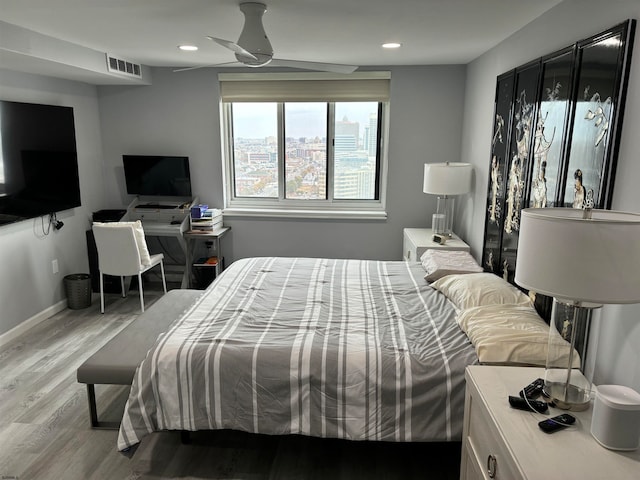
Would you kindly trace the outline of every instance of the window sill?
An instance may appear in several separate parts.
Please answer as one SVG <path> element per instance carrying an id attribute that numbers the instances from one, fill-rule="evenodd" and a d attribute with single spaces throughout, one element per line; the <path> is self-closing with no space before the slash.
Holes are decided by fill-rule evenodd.
<path id="1" fill-rule="evenodd" d="M 235 207 L 224 209 L 223 213 L 225 217 L 266 217 L 289 218 L 326 219 L 370 220 L 386 220 L 387 216 L 386 211 L 347 210 L 320 210 L 290 209 L 266 208 L 243 208 Z"/>

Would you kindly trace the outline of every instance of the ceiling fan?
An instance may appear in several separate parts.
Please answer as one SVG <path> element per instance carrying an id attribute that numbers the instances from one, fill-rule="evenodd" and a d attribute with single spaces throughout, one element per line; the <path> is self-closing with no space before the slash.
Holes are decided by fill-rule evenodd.
<path id="1" fill-rule="evenodd" d="M 263 27 L 262 18 L 267 9 L 265 4 L 254 2 L 240 3 L 240 9 L 246 18 L 243 29 L 237 43 L 207 35 L 207 38 L 234 52 L 237 61 L 219 65 L 227 65 L 238 63 L 251 67 L 261 67 L 266 65 L 287 67 L 346 74 L 354 72 L 358 67 L 349 65 L 281 59 L 273 58 L 273 49 Z M 175 72 L 189 70 L 203 67 L 180 68 Z"/>

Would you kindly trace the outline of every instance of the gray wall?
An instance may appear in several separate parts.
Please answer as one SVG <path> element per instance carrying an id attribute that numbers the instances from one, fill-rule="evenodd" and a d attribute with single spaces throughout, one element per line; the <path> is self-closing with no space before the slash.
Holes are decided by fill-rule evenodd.
<path id="1" fill-rule="evenodd" d="M 407 227 L 427 227 L 430 223 L 430 214 L 435 208 L 435 197 L 422 193 L 422 172 L 424 162 L 459 161 L 464 95 L 464 67 L 458 66 L 392 68 L 387 206 L 388 217 L 386 221 L 353 221 L 225 217 L 225 224 L 233 229 L 223 240 L 223 251 L 227 262 L 250 256 L 300 256 L 398 260 L 402 259 L 402 228 Z M 223 199 L 217 69 L 204 69 L 175 73 L 168 69 L 157 69 L 153 71 L 154 84 L 149 87 L 102 87 L 99 91 L 99 99 L 106 171 L 107 197 L 114 208 L 124 205 L 130 201 L 123 188 L 122 154 L 182 154 L 190 157 L 194 191 L 202 203 L 221 208 Z"/>
<path id="2" fill-rule="evenodd" d="M 457 231 L 471 244 L 473 254 L 479 259 L 482 248 L 488 178 L 490 143 L 493 124 L 494 96 L 496 77 L 500 74 L 545 54 L 552 52 L 611 27 L 629 18 L 640 19 L 640 2 L 625 0 L 594 1 L 590 0 L 566 0 L 469 65 L 467 69 L 465 112 L 463 130 L 462 159 L 474 164 L 476 173 L 475 194 L 459 204 Z M 596 383 L 610 383 L 623 384 L 640 390 L 640 305 L 625 306 L 607 306 L 603 308 L 601 323 L 595 330 L 598 347 Z M 613 200 L 613 209 L 640 212 L 640 190 L 637 186 L 640 175 L 640 162 L 637 155 L 640 150 L 640 137 L 637 133 L 640 120 L 640 36 L 637 32 L 632 65 Z"/>
<path id="3" fill-rule="evenodd" d="M 96 87 L 85 84 L 14 72 L 0 69 L 0 97 L 6 100 L 69 106 L 74 108 L 77 142 L 82 207 L 68 210 L 58 214 L 58 219 L 63 221 L 64 227 L 57 232 L 52 228 L 49 235 L 44 235 L 40 218 L 0 227 L 0 335 L 30 319 L 53 312 L 66 306 L 63 284 L 63 278 L 67 273 L 88 272 L 85 232 L 89 225 L 89 213 L 103 203 L 102 172 L 101 162 L 102 154 Z M 59 274 L 53 274 L 52 262 L 55 258 L 59 262 Z"/>

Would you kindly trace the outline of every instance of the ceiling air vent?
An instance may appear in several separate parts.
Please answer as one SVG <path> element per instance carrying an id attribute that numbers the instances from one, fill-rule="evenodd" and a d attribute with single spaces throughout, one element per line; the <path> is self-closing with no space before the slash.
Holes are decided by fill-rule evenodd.
<path id="1" fill-rule="evenodd" d="M 112 72 L 131 76 L 139 78 L 142 78 L 141 65 L 122 59 L 106 54 L 108 71 Z"/>

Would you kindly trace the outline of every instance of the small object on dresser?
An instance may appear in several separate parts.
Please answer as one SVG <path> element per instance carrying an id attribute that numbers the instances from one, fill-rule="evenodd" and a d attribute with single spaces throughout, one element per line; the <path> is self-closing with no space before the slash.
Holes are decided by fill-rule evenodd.
<path id="1" fill-rule="evenodd" d="M 538 425 L 541 430 L 549 434 L 565 428 L 575 423 L 576 418 L 569 414 L 562 414 L 539 422 Z"/>
<path id="2" fill-rule="evenodd" d="M 447 242 L 445 241 L 449 238 L 445 235 L 441 234 L 434 234 L 432 238 L 433 241 L 438 244 L 443 245 Z"/>
<path id="3" fill-rule="evenodd" d="M 532 400 L 520 397 L 513 396 L 509 396 L 508 398 L 510 406 L 513 408 L 528 411 L 536 411 L 540 413 L 545 413 L 548 409 L 548 404 L 542 401 Z"/>
<path id="4" fill-rule="evenodd" d="M 525 397 L 529 399 L 534 399 L 538 397 L 542 392 L 544 385 L 544 379 L 538 378 L 528 385 L 522 390 L 519 393 L 520 397 Z"/>
<path id="5" fill-rule="evenodd" d="M 591 433 L 601 446 L 613 450 L 631 451 L 637 449 L 640 445 L 640 393 L 628 387 L 620 385 L 599 385 L 596 392 L 591 423 Z"/>

